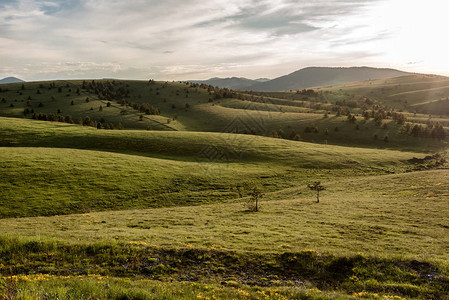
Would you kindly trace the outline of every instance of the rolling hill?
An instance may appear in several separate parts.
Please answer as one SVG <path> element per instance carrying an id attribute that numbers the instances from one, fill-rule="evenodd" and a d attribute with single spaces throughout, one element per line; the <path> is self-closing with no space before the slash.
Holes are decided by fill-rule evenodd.
<path id="1" fill-rule="evenodd" d="M 449 115 L 449 77 L 434 75 L 415 74 L 393 78 L 383 79 L 362 81 L 333 86 L 331 87 L 318 88 L 317 90 L 343 94 L 347 97 L 358 97 L 362 96 L 367 97 L 394 108 L 408 111 L 413 113 L 415 112 L 424 114 L 445 115 Z"/>
<path id="2" fill-rule="evenodd" d="M 444 299 L 449 293 L 448 251 L 448 159 L 446 132 L 449 118 L 442 114 L 437 127 L 427 114 L 411 111 L 416 106 L 435 102 L 434 93 L 445 93 L 446 78 L 411 75 L 292 92 L 236 91 L 212 87 L 206 84 L 104 79 L 13 83 L 0 86 L 0 299 L 275 299 Z M 308 185 L 318 181 L 324 186 L 319 204 Z"/>
<path id="3" fill-rule="evenodd" d="M 344 83 L 374 79 L 396 77 L 406 75 L 410 73 L 392 69 L 390 69 L 363 67 L 339 68 L 321 67 L 309 67 L 294 72 L 290 74 L 283 76 L 264 82 L 255 84 L 249 87 L 248 90 L 265 91 L 281 91 L 294 90 L 313 87 L 335 85 Z"/>
<path id="4" fill-rule="evenodd" d="M 290 183 L 305 181 L 314 176 L 317 169 L 326 170 L 342 177 L 370 174 L 383 174 L 413 168 L 407 161 L 413 157 L 415 153 L 372 149 L 357 149 L 346 147 L 319 145 L 308 143 L 227 133 L 202 133 L 196 132 L 101 130 L 89 127 L 51 122 L 5 118 L 0 118 L 0 141 L 3 178 L 0 183 L 0 218 L 7 216 L 44 215 L 97 210 L 121 209 L 129 207 L 154 207 L 180 205 L 197 205 L 202 203 L 221 202 L 238 197 L 234 188 L 239 184 L 258 183 L 267 192 L 294 186 Z M 18 172 L 24 162 L 27 168 Z M 27 202 L 19 201 L 26 196 Z M 329 176 L 321 173 L 323 179 Z"/>
<path id="5" fill-rule="evenodd" d="M 445 141 L 411 136 L 404 128 L 404 124 L 399 124 L 386 115 L 381 125 L 372 118 L 365 119 L 360 116 L 365 102 L 340 90 L 307 93 L 289 92 L 237 92 L 214 88 L 204 84 L 111 80 L 79 81 L 32 82 L 24 84 L 9 84 L 0 89 L 0 116 L 44 120 L 61 120 L 105 129 L 118 128 L 145 130 L 223 132 L 258 135 L 326 144 L 396 149 L 418 151 L 435 151 L 444 147 Z M 429 116 L 417 114 L 414 118 L 419 122 Z M 376 110 L 381 101 L 373 101 L 370 107 Z M 347 114 L 350 110 L 354 115 L 355 120 L 349 120 Z M 352 102 L 352 108 L 340 103 L 344 101 Z M 441 119 L 442 124 L 449 125 L 449 120 Z M 342 115 L 341 110 L 348 111 Z"/>
<path id="6" fill-rule="evenodd" d="M 350 299 L 354 295 L 395 299 L 411 297 L 443 299 L 448 292 L 447 247 L 447 165 L 436 164 L 438 158 L 424 159 L 422 154 L 398 151 L 333 146 L 230 133 L 174 131 L 106 130 L 63 123 L 4 117 L 0 119 L 0 169 L 0 233 L 0 260 L 3 286 L 13 282 L 19 296 L 45 294 L 78 298 L 120 299 L 132 295 L 139 299 L 151 299 L 161 295 L 168 299 L 204 296 L 239 299 L 270 299 L 270 295 L 275 299 L 303 298 L 330 299 Z M 314 193 L 308 190 L 307 183 L 319 180 L 326 186 L 320 203 L 315 203 Z M 263 194 L 260 212 L 248 210 L 256 186 Z M 240 149 L 241 153 L 227 161 L 222 155 Z"/>

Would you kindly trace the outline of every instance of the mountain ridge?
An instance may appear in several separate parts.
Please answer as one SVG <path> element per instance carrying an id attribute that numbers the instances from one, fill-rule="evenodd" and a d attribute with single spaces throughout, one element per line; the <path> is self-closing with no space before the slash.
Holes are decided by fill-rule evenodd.
<path id="1" fill-rule="evenodd" d="M 370 80 L 403 76 L 413 74 L 411 73 L 389 68 L 375 68 L 363 66 L 361 67 L 307 67 L 283 76 L 278 77 L 269 81 L 255 84 L 249 88 L 249 90 L 262 91 L 281 91 L 292 90 L 315 87 L 335 85 L 358 81 Z"/>
<path id="2" fill-rule="evenodd" d="M 25 82 L 25 81 L 16 77 L 6 77 L 0 80 L 0 84 L 7 84 L 12 83 Z"/>
<path id="3" fill-rule="evenodd" d="M 223 88 L 238 90 L 269 91 L 282 91 L 295 90 L 314 87 L 322 87 L 334 85 L 338 85 L 353 82 L 397 77 L 416 74 L 390 68 L 377 68 L 364 66 L 356 67 L 315 67 L 313 66 L 300 69 L 291 73 L 272 79 L 265 78 L 251 79 L 236 76 L 224 78 L 217 77 L 213 77 L 206 80 L 189 80 L 188 82 L 211 85 Z"/>

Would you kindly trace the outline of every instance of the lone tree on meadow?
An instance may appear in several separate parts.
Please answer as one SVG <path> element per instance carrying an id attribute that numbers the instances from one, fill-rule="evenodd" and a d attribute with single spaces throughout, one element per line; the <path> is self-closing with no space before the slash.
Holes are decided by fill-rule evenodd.
<path id="1" fill-rule="evenodd" d="M 314 190 L 317 192 L 317 203 L 319 203 L 319 195 L 320 191 L 326 190 L 325 189 L 325 187 L 321 185 L 320 181 L 316 181 L 318 182 L 314 182 L 313 184 L 309 184 L 307 185 L 309 189 Z"/>
<path id="2" fill-rule="evenodd" d="M 249 193 L 250 198 L 249 201 L 249 209 L 256 212 L 259 211 L 259 203 L 261 199 L 263 196 L 262 192 L 256 187 L 253 187 L 251 191 Z"/>

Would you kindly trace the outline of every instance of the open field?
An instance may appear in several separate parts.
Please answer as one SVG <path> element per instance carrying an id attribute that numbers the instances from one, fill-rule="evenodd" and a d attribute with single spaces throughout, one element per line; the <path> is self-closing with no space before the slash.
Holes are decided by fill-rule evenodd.
<path id="1" fill-rule="evenodd" d="M 249 212 L 244 202 L 224 203 L 192 206 L 105 212 L 95 212 L 63 216 L 4 219 L 0 220 L 0 231 L 12 232 L 22 237 L 38 236 L 71 243 L 117 242 L 142 244 L 160 248 L 209 248 L 236 251 L 277 252 L 291 251 L 296 252 L 306 249 L 313 249 L 321 253 L 330 253 L 338 255 L 350 255 L 354 253 L 362 253 L 369 256 L 396 257 L 425 260 L 446 260 L 449 247 L 449 220 L 445 217 L 449 212 L 447 187 L 449 178 L 447 169 L 391 175 L 361 177 L 328 181 L 320 203 L 315 203 L 314 194 L 301 186 L 273 193 L 265 193 L 259 213 Z"/>
<path id="2" fill-rule="evenodd" d="M 51 299 L 64 298 L 125 299 L 397 299 L 401 298 L 446 299 L 449 292 L 449 222 L 449 189 L 447 138 L 411 134 L 403 129 L 428 121 L 429 115 L 404 111 L 407 120 L 400 124 L 393 119 L 393 110 L 379 122 L 362 116 L 365 109 L 358 104 L 350 108 L 338 101 L 367 97 L 376 101 L 368 110 L 386 110 L 380 103 L 397 102 L 396 94 L 377 94 L 387 84 L 400 85 L 395 91 L 403 97 L 410 95 L 410 107 L 416 94 L 404 82 L 414 82 L 416 91 L 430 88 L 436 79 L 422 78 L 422 87 L 414 76 L 407 78 L 365 82 L 314 92 L 260 92 L 226 95 L 229 91 L 180 83 L 129 81 L 89 81 L 43 82 L 3 85 L 0 96 L 0 145 L 0 297 Z M 31 112 L 24 116 L 25 108 L 41 115 L 70 115 L 75 124 L 31 119 Z M 318 180 L 326 187 L 317 204 L 316 195 L 306 185 Z M 160 114 L 147 114 L 134 108 L 137 104 L 151 104 Z M 261 195 L 259 211 L 252 211 L 256 189 Z M 448 119 L 443 115 L 437 120 L 446 126 Z M 112 95 L 126 99 L 126 103 L 111 99 Z M 443 77 L 435 88 L 444 89 Z M 365 88 L 368 84 L 374 86 L 374 94 Z"/>
<path id="3" fill-rule="evenodd" d="M 315 203 L 314 194 L 301 187 L 288 189 L 275 193 L 265 193 L 260 212 L 248 212 L 244 202 L 112 212 L 101 212 L 78 215 L 4 219 L 0 221 L 0 230 L 10 234 L 2 237 L 1 265 L 6 274 L 52 274 L 45 281 L 55 286 L 43 290 L 56 292 L 57 286 L 67 293 L 61 286 L 62 281 L 70 282 L 69 286 L 77 291 L 85 280 L 106 283 L 116 286 L 114 277 L 137 276 L 136 285 L 143 286 L 141 293 L 149 293 L 148 289 L 164 294 L 165 289 L 184 286 L 187 297 L 191 297 L 190 285 L 198 294 L 228 297 L 234 293 L 242 293 L 237 299 L 250 297 L 237 289 L 250 293 L 254 299 L 265 299 L 260 293 L 268 288 L 279 293 L 268 297 L 278 299 L 305 298 L 307 294 L 322 299 L 360 297 L 380 298 L 408 297 L 445 299 L 449 281 L 447 260 L 449 223 L 445 217 L 448 213 L 447 170 L 433 170 L 399 174 L 345 179 L 329 181 L 320 203 Z M 41 286 L 33 282 L 33 275 L 20 279 L 22 275 L 17 279 L 24 288 L 43 292 Z M 121 292 L 88 285 L 82 290 L 91 295 Z M 146 278 L 159 279 L 160 283 L 147 282 Z M 118 286 L 126 290 L 127 283 Z M 221 282 L 222 288 L 213 283 Z M 410 187 L 411 182 L 420 182 Z M 157 285 L 150 289 L 147 285 Z"/>

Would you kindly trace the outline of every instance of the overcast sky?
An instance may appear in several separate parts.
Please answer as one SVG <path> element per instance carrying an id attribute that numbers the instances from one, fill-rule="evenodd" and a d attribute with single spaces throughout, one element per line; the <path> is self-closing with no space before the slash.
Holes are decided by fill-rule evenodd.
<path id="1" fill-rule="evenodd" d="M 449 27 L 448 6 L 444 0 L 323 0 L 301 1 L 279 0 L 157 0 L 69 0 L 65 1 L 47 0 L 0 0 L 0 78 L 14 76 L 27 80 L 78 78 L 115 78 L 173 80 L 204 79 L 218 77 L 274 78 L 308 66 L 357 66 L 390 67 L 408 71 L 449 75 L 449 44 L 446 31 Z"/>

